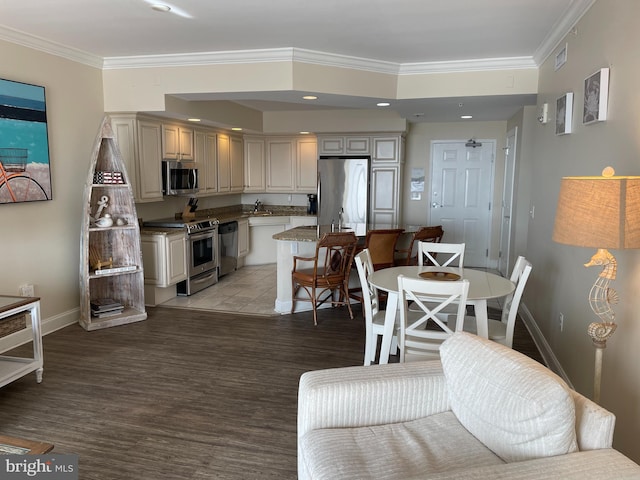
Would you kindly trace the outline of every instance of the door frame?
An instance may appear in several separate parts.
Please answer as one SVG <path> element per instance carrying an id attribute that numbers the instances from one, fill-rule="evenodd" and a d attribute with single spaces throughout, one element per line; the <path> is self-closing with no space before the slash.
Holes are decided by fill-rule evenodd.
<path id="1" fill-rule="evenodd" d="M 507 277 L 510 275 L 511 263 L 511 251 L 514 228 L 514 206 L 515 194 L 516 162 L 518 142 L 518 127 L 516 126 L 507 132 L 505 139 L 504 176 L 501 205 L 500 228 L 500 236 L 498 262 L 498 269 L 502 275 Z M 510 217 L 509 226 L 509 230 L 505 232 L 504 223 L 504 212 L 506 204 L 509 204 Z M 510 145 L 509 139 L 513 137 L 513 145 Z M 510 198 L 507 198 L 507 192 L 510 192 Z M 510 189 L 507 189 L 507 185 L 510 185 Z M 504 244 L 506 242 L 506 249 Z"/>

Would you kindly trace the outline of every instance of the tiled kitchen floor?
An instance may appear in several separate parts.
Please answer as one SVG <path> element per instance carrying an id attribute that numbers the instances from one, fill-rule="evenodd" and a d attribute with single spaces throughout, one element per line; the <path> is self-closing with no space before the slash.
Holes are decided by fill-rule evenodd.
<path id="1" fill-rule="evenodd" d="M 280 315 L 274 310 L 277 293 L 276 280 L 276 263 L 256 266 L 245 266 L 236 271 L 221 278 L 218 283 L 197 293 L 187 297 L 178 296 L 160 305 L 169 307 L 185 307 L 205 310 L 240 313 L 269 316 Z M 501 301 L 494 299 L 488 302 L 488 307 L 501 308 Z M 493 274 L 499 272 L 491 270 Z"/>
<path id="2" fill-rule="evenodd" d="M 161 304 L 162 306 L 185 307 L 198 309 L 259 315 L 279 315 L 274 310 L 276 295 L 276 263 L 256 266 L 246 266 L 221 278 L 218 283 L 188 297 L 180 296 Z"/>

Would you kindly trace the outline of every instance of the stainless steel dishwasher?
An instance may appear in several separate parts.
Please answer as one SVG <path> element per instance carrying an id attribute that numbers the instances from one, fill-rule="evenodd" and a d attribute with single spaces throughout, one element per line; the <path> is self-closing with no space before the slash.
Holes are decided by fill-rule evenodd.
<path id="1" fill-rule="evenodd" d="M 219 242 L 219 251 L 220 255 L 219 260 L 219 269 L 218 276 L 220 277 L 236 270 L 237 269 L 238 247 L 238 221 L 231 221 L 230 222 L 220 223 L 218 230 Z"/>

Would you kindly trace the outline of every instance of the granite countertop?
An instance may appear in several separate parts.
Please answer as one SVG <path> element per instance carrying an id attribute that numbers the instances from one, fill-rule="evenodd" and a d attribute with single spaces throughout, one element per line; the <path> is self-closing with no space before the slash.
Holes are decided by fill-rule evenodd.
<path id="1" fill-rule="evenodd" d="M 332 231 L 331 225 L 321 225 L 317 226 L 300 226 L 278 233 L 274 234 L 272 238 L 276 240 L 286 241 L 309 242 L 316 242 L 323 235 Z M 416 225 L 371 225 L 357 224 L 352 227 L 347 226 L 341 231 L 354 231 L 358 237 L 364 237 L 367 230 L 380 229 L 402 228 L 406 231 L 403 233 L 414 233 L 423 226 Z"/>
<path id="2" fill-rule="evenodd" d="M 263 205 L 263 209 L 259 212 L 254 212 L 253 205 L 236 205 L 234 206 L 208 209 L 200 210 L 195 212 L 195 219 L 202 218 L 217 218 L 220 223 L 236 220 L 243 218 L 269 216 L 308 216 L 315 217 L 316 215 L 307 214 L 307 208 L 303 206 L 275 205 Z"/>

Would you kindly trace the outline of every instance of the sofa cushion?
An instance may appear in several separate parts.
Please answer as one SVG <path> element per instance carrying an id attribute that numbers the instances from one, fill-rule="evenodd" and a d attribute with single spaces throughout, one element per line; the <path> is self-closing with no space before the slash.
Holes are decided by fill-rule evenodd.
<path id="1" fill-rule="evenodd" d="M 570 453 L 578 450 L 575 431 L 575 406 L 569 388 L 563 380 L 539 363 L 509 348 L 467 333 L 461 332 L 455 334 L 442 345 L 440 352 L 452 410 L 464 427 L 495 453 L 507 462 L 511 462 Z"/>
<path id="2" fill-rule="evenodd" d="M 403 479 L 420 477 L 446 471 L 495 465 L 505 463 L 481 443 L 463 427 L 452 412 L 448 411 L 409 422 L 352 428 L 319 429 L 310 431 L 302 436 L 299 454 L 310 479 Z"/>

